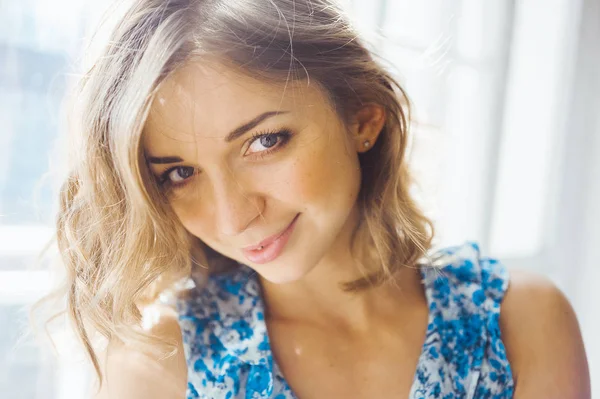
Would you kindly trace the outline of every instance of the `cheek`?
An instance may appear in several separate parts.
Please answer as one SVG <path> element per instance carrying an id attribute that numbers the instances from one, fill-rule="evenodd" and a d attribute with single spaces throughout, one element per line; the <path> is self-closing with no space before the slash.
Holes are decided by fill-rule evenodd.
<path id="1" fill-rule="evenodd" d="M 297 160 L 286 176 L 287 184 L 287 197 L 307 206 L 321 204 L 331 207 L 339 207 L 353 204 L 360 188 L 360 174 L 358 158 L 346 153 L 340 143 L 336 145 L 332 144 L 324 146 L 302 156 L 302 158 Z M 332 148 L 338 149 L 332 152 Z"/>
<path id="2" fill-rule="evenodd" d="M 186 230 L 198 237 L 206 237 L 207 231 L 212 222 L 211 215 L 215 213 L 208 211 L 205 204 L 201 204 L 200 198 L 198 196 L 186 194 L 176 199 L 172 199 L 170 202 L 171 207 L 177 217 Z"/>
<path id="3" fill-rule="evenodd" d="M 254 170 L 249 175 L 241 177 L 255 183 L 249 183 L 257 193 L 276 206 L 278 201 L 281 206 L 303 212 L 322 213 L 324 218 L 345 214 L 355 203 L 360 187 L 360 166 L 357 153 L 348 153 L 340 137 L 334 139 L 315 140 L 312 146 L 305 146 L 292 157 L 278 164 L 262 170 Z M 184 227 L 194 235 L 208 239 L 215 235 L 215 217 L 217 209 L 206 202 L 206 192 L 203 199 L 187 191 L 179 198 L 171 201 L 172 208 Z"/>

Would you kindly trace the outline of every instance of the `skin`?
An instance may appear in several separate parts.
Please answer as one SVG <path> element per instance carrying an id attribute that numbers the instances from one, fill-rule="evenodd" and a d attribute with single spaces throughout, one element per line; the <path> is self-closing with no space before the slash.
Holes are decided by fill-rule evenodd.
<path id="1" fill-rule="evenodd" d="M 359 152 L 366 151 L 363 141 L 375 142 L 386 118 L 381 106 L 366 104 L 357 111 L 349 127 L 345 128 L 318 85 L 302 83 L 283 86 L 263 83 L 217 63 L 191 63 L 168 79 L 158 93 L 145 128 L 143 146 L 147 157 L 180 157 L 180 162 L 150 165 L 158 180 L 170 168 L 183 165 L 168 176 L 177 181 L 185 179 L 185 185 L 165 191 L 177 216 L 188 231 L 219 252 L 256 270 L 265 296 L 269 336 L 276 361 L 295 393 L 301 398 L 341 398 L 408 397 L 427 327 L 427 304 L 417 270 L 403 268 L 393 283 L 359 293 L 342 292 L 339 284 L 360 277 L 350 253 L 350 234 L 357 220 L 356 198 L 360 188 Z M 589 377 L 580 332 L 572 309 L 555 285 L 539 276 L 515 273 L 503 304 L 501 327 L 516 382 L 516 398 L 589 398 Z M 152 386 L 153 396 L 138 397 L 184 398 L 186 374 L 182 349 L 174 358 L 159 360 L 148 357 L 139 362 L 122 347 L 108 361 L 113 388 L 135 399 L 134 385 L 127 382 L 127 371 L 146 380 L 144 387 Z M 299 214 L 296 227 L 282 255 L 268 264 L 255 264 L 246 259 L 241 249 L 282 230 Z M 278 131 L 284 127 L 292 131 L 291 139 L 261 159 L 256 155 L 269 148 L 251 136 L 254 131 Z M 162 316 L 151 331 L 176 342 L 181 350 L 181 336 L 173 310 L 158 308 Z M 231 131 L 269 110 L 286 112 L 267 119 L 230 143 L 224 139 Z M 169 383 L 159 377 L 161 369 L 170 371 Z M 549 325 L 555 333 L 546 334 Z"/>
<path id="2" fill-rule="evenodd" d="M 348 253 L 348 233 L 356 221 L 357 210 L 355 204 L 360 186 L 360 174 L 357 150 L 367 137 L 373 142 L 384 121 L 383 112 L 373 107 L 371 113 L 376 120 L 364 125 L 359 138 L 351 139 L 317 87 L 289 86 L 282 96 L 282 87 L 272 87 L 231 71 L 209 65 L 192 64 L 180 71 L 164 85 L 147 121 L 143 145 L 149 157 L 179 156 L 184 162 L 150 166 L 156 177 L 176 166 L 183 166 L 197 174 L 185 180 L 185 185 L 172 188 L 168 193 L 172 207 L 186 229 L 215 250 L 231 258 L 247 264 L 269 282 L 276 284 L 295 282 L 314 272 L 320 274 L 322 270 L 341 270 L 340 265 L 346 265 L 343 270 L 351 270 L 353 262 Z M 288 142 L 270 147 L 277 150 L 262 159 L 257 157 L 269 149 L 258 140 L 252 141 L 251 132 L 230 143 L 224 141 L 225 135 L 239 126 L 267 111 L 281 111 L 287 113 L 269 118 L 252 131 L 289 129 L 294 133 Z M 285 252 L 274 261 L 267 264 L 253 264 L 244 255 L 241 249 L 283 230 L 299 213 L 300 215 Z M 173 172 L 173 179 L 181 181 L 184 170 Z"/>

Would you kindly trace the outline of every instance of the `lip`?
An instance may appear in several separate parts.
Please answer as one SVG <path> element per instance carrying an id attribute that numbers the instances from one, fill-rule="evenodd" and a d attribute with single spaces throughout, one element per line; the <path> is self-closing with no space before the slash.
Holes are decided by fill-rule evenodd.
<path id="1" fill-rule="evenodd" d="M 243 248 L 242 251 L 246 258 L 252 262 L 255 263 L 261 264 L 269 262 L 275 259 L 281 253 L 293 231 L 299 216 L 299 213 L 283 231 L 260 242 L 259 244 Z M 262 249 L 257 249 L 261 247 L 262 245 Z"/>
<path id="2" fill-rule="evenodd" d="M 295 221 L 299 215 L 299 214 L 295 216 L 295 217 L 290 224 L 286 226 L 284 230 L 263 240 L 257 244 L 255 245 L 251 245 L 243 248 L 243 251 L 251 251 L 256 250 L 260 247 L 263 246 L 267 246 L 277 239 L 287 231 L 287 230 Z"/>

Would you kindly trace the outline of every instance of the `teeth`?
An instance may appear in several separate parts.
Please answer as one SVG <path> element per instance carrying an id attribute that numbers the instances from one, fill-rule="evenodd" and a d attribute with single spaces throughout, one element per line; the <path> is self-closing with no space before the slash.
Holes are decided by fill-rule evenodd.
<path id="1" fill-rule="evenodd" d="M 254 251 L 259 251 L 263 249 L 264 249 L 265 246 L 261 246 L 257 247 L 251 250 Z"/>

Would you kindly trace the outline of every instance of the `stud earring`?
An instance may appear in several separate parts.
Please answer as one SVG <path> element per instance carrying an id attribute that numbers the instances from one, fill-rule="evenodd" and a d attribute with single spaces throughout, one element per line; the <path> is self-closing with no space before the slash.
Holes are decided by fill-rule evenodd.
<path id="1" fill-rule="evenodd" d="M 366 140 L 363 144 L 365 148 L 367 148 L 371 145 L 370 144 L 369 140 Z"/>

